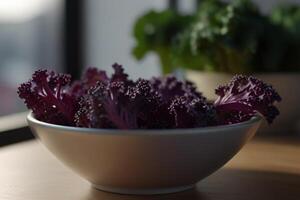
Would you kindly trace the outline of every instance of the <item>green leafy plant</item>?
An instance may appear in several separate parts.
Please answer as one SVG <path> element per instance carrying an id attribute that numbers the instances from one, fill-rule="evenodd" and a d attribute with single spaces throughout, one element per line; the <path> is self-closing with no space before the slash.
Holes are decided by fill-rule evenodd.
<path id="1" fill-rule="evenodd" d="M 288 35 L 286 31 L 277 24 L 273 23 L 268 16 L 262 15 L 254 4 L 247 0 L 235 0 L 230 3 L 223 3 L 217 0 L 209 0 L 202 3 L 198 12 L 198 18 L 189 28 L 179 35 L 177 43 L 173 49 L 175 50 L 175 65 L 197 70 L 214 71 L 234 73 L 269 72 L 286 71 L 286 68 L 283 68 L 284 56 L 286 52 L 286 45 L 288 41 Z"/>
<path id="2" fill-rule="evenodd" d="M 202 3 L 198 12 L 196 21 L 192 25 L 192 26 L 179 35 L 175 46 L 177 47 L 174 52 L 176 56 L 174 56 L 177 65 L 182 66 L 187 68 L 210 71 L 221 70 L 228 70 L 229 67 L 233 67 L 233 61 L 237 67 L 238 66 L 244 65 L 245 59 L 243 59 L 251 48 L 246 49 L 245 52 L 238 52 L 238 48 L 232 36 L 233 30 L 235 28 L 234 19 L 236 15 L 236 8 L 219 1 L 206 1 Z"/>
<path id="3" fill-rule="evenodd" d="M 133 32 L 136 44 L 132 52 L 135 58 L 139 60 L 143 59 L 147 53 L 151 52 L 155 52 L 159 56 L 162 68 L 163 73 L 169 73 L 173 71 L 174 66 L 172 62 L 171 54 L 172 42 L 176 35 L 183 30 L 193 21 L 193 17 L 189 15 L 181 15 L 171 10 L 167 10 L 158 12 L 158 11 L 151 10 L 139 18 L 138 18 L 134 25 Z"/>
<path id="4" fill-rule="evenodd" d="M 285 31 L 286 38 L 285 42 L 282 47 L 285 51 L 283 52 L 283 56 L 280 70 L 285 71 L 300 71 L 300 59 L 299 61 L 300 53 L 300 5 L 285 4 L 281 4 L 273 8 L 270 18 L 271 21 Z"/>
<path id="5" fill-rule="evenodd" d="M 228 4 L 220 1 L 210 0 L 202 3 L 196 15 L 197 15 L 195 22 L 186 30 L 178 36 L 174 47 L 175 61 L 176 65 L 193 69 L 209 71 L 226 71 L 240 69 L 242 65 L 245 71 L 247 64 L 247 58 L 256 46 L 255 41 L 262 31 L 260 24 L 261 18 L 257 14 L 257 10 L 254 6 L 234 3 L 235 4 Z M 249 30 L 253 28 L 251 26 L 256 26 L 251 35 L 248 30 L 238 30 L 242 23 L 249 23 Z M 248 34 L 235 34 L 237 31 L 243 31 Z M 260 18 L 250 21 L 250 16 Z M 243 38 L 239 37 L 243 35 Z"/>
<path id="6" fill-rule="evenodd" d="M 277 6 L 271 11 L 270 15 L 263 15 L 259 10 L 256 5 L 249 0 L 232 0 L 229 4 L 219 0 L 203 0 L 196 13 L 190 16 L 181 15 L 168 10 L 160 12 L 151 11 L 137 20 L 134 31 L 137 44 L 133 51 L 136 58 L 141 59 L 150 51 L 156 52 L 159 56 L 162 63 L 163 73 L 169 73 L 177 67 L 206 71 L 214 71 L 232 73 L 275 72 L 281 72 L 300 71 L 300 25 L 300 7 L 295 5 L 281 5 Z M 147 31 L 150 23 L 153 27 L 148 29 L 156 31 Z"/>

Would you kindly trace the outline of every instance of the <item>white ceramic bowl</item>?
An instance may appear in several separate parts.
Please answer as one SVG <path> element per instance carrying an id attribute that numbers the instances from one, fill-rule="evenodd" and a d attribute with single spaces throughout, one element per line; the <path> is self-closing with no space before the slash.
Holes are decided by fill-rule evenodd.
<path id="1" fill-rule="evenodd" d="M 29 114 L 27 120 L 32 130 L 46 147 L 59 159 L 81 176 L 91 182 L 93 186 L 99 189 L 116 193 L 133 194 L 156 194 L 176 192 L 191 188 L 200 180 L 209 175 L 221 167 L 233 157 L 250 138 L 254 135 L 260 124 L 261 117 L 257 116 L 248 121 L 232 125 L 210 127 L 204 128 L 185 129 L 153 130 L 131 130 L 97 129 L 70 127 L 51 124 L 39 121 Z"/>

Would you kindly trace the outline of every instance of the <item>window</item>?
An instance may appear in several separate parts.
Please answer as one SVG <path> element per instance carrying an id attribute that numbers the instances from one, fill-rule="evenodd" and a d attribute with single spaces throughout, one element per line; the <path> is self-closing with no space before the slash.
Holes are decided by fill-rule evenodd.
<path id="1" fill-rule="evenodd" d="M 87 1 L 85 7 L 85 19 L 86 23 L 85 36 L 85 66 L 96 66 L 111 72 L 110 66 L 115 62 L 123 64 L 129 74 L 133 77 L 150 77 L 159 73 L 158 61 L 155 55 L 148 56 L 145 60 L 139 62 L 134 59 L 131 54 L 131 49 L 134 44 L 134 39 L 132 35 L 132 27 L 137 17 L 143 14 L 150 9 L 156 9 L 160 10 L 165 9 L 168 5 L 168 1 L 156 0 L 128 0 L 124 1 L 114 0 L 100 0 L 96 1 Z"/>
<path id="2" fill-rule="evenodd" d="M 0 97 L 1 101 L 0 106 L 0 116 L 2 116 L 17 112 L 24 111 L 25 107 L 21 101 L 17 96 L 16 91 L 18 84 L 27 80 L 31 75 L 33 71 L 40 67 L 46 67 L 60 70 L 62 67 L 62 21 L 63 1 L 57 0 L 26 0 L 26 2 L 22 0 L 10 0 L 8 1 L 0 1 Z"/>

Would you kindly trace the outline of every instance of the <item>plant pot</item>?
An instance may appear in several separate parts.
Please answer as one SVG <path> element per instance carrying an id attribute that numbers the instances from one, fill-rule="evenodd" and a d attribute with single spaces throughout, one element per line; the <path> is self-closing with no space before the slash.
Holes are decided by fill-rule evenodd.
<path id="1" fill-rule="evenodd" d="M 283 134 L 290 134 L 299 132 L 300 112 L 300 88 L 299 84 L 300 78 L 300 73 L 261 73 L 257 74 L 254 74 L 254 76 L 272 85 L 278 92 L 282 98 L 282 102 L 278 103 L 278 107 L 280 111 L 280 115 L 275 119 L 274 123 L 270 126 L 264 122 L 261 128 L 260 132 L 276 133 Z M 233 75 L 231 74 L 221 73 L 203 72 L 191 70 L 186 70 L 185 74 L 187 79 L 194 82 L 199 90 L 210 100 L 216 99 L 215 90 L 219 85 L 225 84 L 229 82 Z"/>

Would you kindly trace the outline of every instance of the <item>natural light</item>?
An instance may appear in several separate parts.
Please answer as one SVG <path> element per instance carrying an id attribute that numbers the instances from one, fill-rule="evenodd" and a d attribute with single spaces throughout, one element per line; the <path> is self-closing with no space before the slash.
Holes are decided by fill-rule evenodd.
<path id="1" fill-rule="evenodd" d="M 21 23 L 32 19 L 37 16 L 41 14 L 47 6 L 49 0 L 0 0 L 0 23 Z"/>

